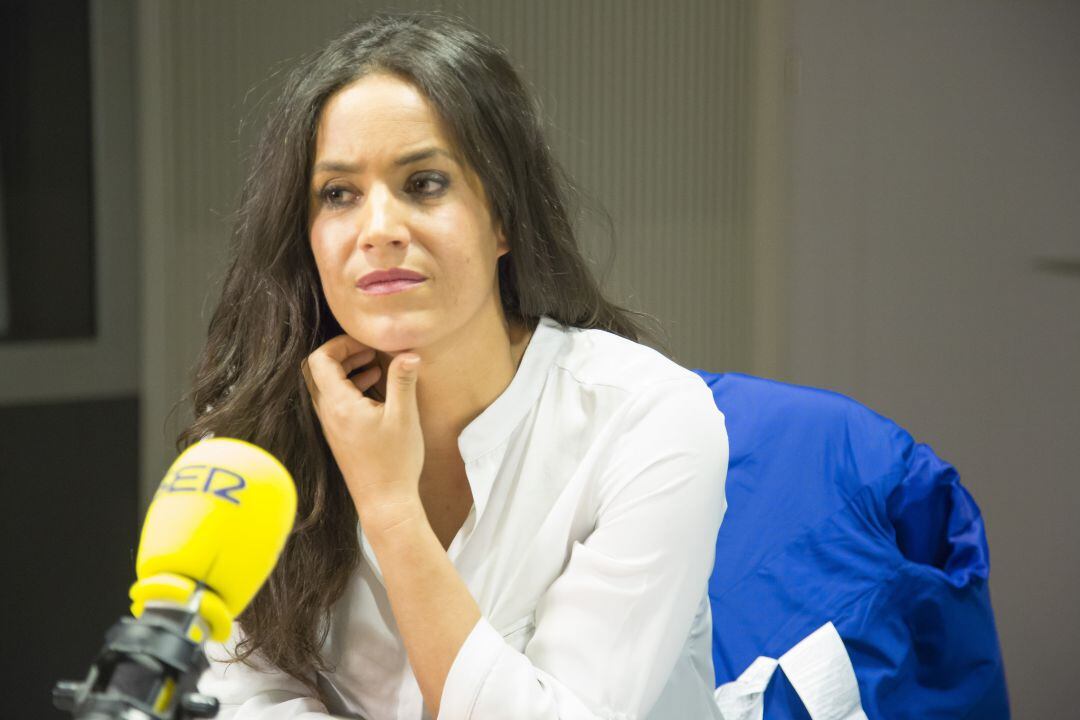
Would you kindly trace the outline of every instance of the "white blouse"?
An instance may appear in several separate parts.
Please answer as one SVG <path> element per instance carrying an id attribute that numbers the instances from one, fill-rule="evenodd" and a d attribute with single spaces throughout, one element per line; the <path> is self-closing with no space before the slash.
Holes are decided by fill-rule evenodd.
<path id="1" fill-rule="evenodd" d="M 604 331 L 565 327 L 546 316 L 540 320 L 510 386 L 464 430 L 458 439 L 475 505 L 446 552 L 484 614 L 455 658 L 444 687 L 438 720 L 627 719 L 674 720 L 720 718 L 715 702 L 707 580 L 713 565 L 715 539 L 724 513 L 728 447 L 724 419 L 702 379 L 648 347 Z M 332 669 L 317 678 L 328 704 L 315 700 L 301 683 L 274 668 L 219 663 L 233 643 L 207 646 L 212 665 L 200 682 L 200 690 L 221 699 L 220 718 L 239 720 L 324 719 L 330 717 L 417 720 L 429 718 L 397 629 L 374 551 L 360 531 L 362 559 L 337 605 L 322 653 Z"/>

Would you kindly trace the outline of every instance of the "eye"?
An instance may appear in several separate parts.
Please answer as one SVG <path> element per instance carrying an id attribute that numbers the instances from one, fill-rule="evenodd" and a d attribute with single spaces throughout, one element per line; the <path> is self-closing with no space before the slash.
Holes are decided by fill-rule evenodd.
<path id="1" fill-rule="evenodd" d="M 341 207 L 349 204 L 355 200 L 357 194 L 348 188 L 340 185 L 328 185 L 320 192 L 319 196 L 322 203 L 330 207 Z"/>
<path id="2" fill-rule="evenodd" d="M 444 176 L 440 173 L 430 172 L 425 172 L 412 175 L 407 184 L 408 191 L 425 197 L 434 197 L 440 195 L 446 190 L 450 183 L 449 179 Z"/>

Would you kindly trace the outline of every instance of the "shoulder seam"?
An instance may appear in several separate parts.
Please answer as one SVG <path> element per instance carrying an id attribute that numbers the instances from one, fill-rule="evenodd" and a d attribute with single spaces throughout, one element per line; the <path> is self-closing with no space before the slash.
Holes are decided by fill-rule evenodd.
<path id="1" fill-rule="evenodd" d="M 649 390 L 663 385 L 675 383 L 693 383 L 695 378 L 701 380 L 700 376 L 693 374 L 693 377 L 686 376 L 678 377 L 665 377 L 637 387 L 633 387 L 621 384 L 619 385 L 596 381 L 585 380 L 581 378 L 571 369 L 556 361 L 552 367 L 569 375 L 580 385 L 592 387 L 603 387 L 630 392 Z M 693 373 L 690 369 L 685 371 L 689 373 Z M 701 381 L 703 386 L 708 387 L 705 383 Z"/>

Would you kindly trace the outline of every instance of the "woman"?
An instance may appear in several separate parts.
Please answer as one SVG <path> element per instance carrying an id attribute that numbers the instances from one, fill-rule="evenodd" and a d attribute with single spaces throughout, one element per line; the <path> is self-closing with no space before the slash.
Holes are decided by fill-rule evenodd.
<path id="1" fill-rule="evenodd" d="M 181 447 L 210 432 L 248 439 L 275 453 L 295 475 L 300 497 L 299 519 L 273 576 L 242 616 L 229 647 L 210 649 L 213 663 L 200 688 L 222 700 L 222 717 L 274 719 L 338 715 L 369 718 L 715 718 L 706 584 L 724 504 L 727 445 L 723 419 L 701 379 L 642 344 L 631 315 L 602 297 L 576 246 L 559 181 L 532 104 L 504 52 L 461 23 L 433 13 L 377 17 L 338 38 L 294 71 L 268 124 L 243 195 L 230 267 L 197 378 L 194 399 L 203 412 L 180 438 Z"/>

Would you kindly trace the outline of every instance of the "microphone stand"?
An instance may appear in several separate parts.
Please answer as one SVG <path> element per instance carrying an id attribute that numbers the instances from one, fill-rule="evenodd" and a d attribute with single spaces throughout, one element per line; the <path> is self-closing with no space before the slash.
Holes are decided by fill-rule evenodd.
<path id="1" fill-rule="evenodd" d="M 59 681 L 53 689 L 53 705 L 80 720 L 185 720 L 216 717 L 218 710 L 218 699 L 197 693 L 196 683 L 208 664 L 201 643 L 190 638 L 195 625 L 204 637 L 207 630 L 197 613 L 203 593 L 200 589 L 195 592 L 186 606 L 149 603 L 140 618 L 124 617 L 106 633 L 105 643 L 84 681 Z"/>

